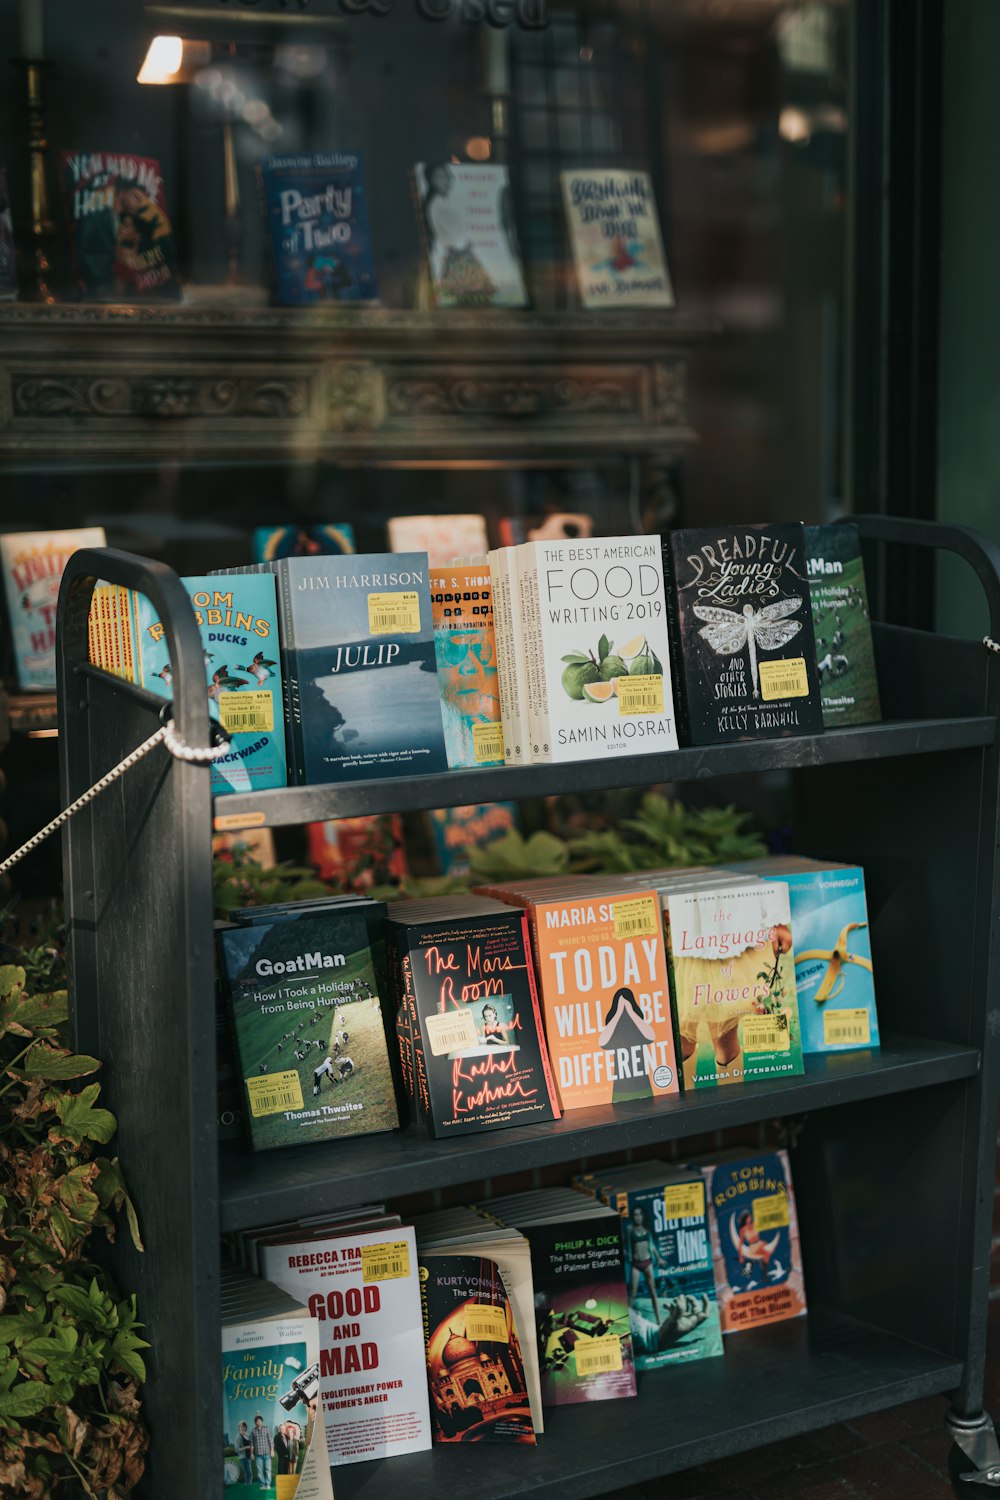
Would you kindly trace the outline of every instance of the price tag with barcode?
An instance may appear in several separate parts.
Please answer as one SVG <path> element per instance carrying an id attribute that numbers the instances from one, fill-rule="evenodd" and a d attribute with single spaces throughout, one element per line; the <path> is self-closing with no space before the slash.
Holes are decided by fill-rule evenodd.
<path id="1" fill-rule="evenodd" d="M 288 1111 L 301 1110 L 304 1106 L 300 1076 L 295 1070 L 289 1070 L 277 1073 L 249 1078 L 245 1080 L 251 1112 L 254 1119 Z"/>
<path id="2" fill-rule="evenodd" d="M 667 1219 L 700 1218 L 705 1217 L 705 1194 L 704 1181 L 698 1181 L 667 1185 L 664 1190 L 664 1210 Z"/>
<path id="3" fill-rule="evenodd" d="M 614 902 L 613 909 L 614 935 L 617 940 L 625 939 L 643 935 L 654 935 L 660 931 L 660 914 L 658 897 L 651 894 L 645 896 L 625 898 Z"/>
<path id="4" fill-rule="evenodd" d="M 469 1304 L 465 1310 L 465 1337 L 474 1342 L 484 1341 L 506 1343 L 508 1339 L 508 1327 L 505 1309 L 501 1306 L 495 1306 L 487 1304 Z"/>
<path id="5" fill-rule="evenodd" d="M 423 1020 L 424 1035 L 433 1056 L 443 1056 L 455 1051 L 460 1051 L 477 1045 L 478 1039 L 473 1013 L 467 1009 L 429 1014 Z"/>
<path id="6" fill-rule="evenodd" d="M 766 701 L 803 696 L 807 696 L 809 692 L 809 682 L 805 658 L 789 658 L 781 660 L 759 661 L 758 668 L 761 700 Z"/>
<path id="7" fill-rule="evenodd" d="M 790 1050 L 790 1036 L 787 1016 L 782 1013 L 744 1017 L 741 1023 L 741 1030 L 743 1050 L 748 1053 L 763 1052 L 786 1051 Z"/>
<path id="8" fill-rule="evenodd" d="M 362 1280 L 367 1283 L 409 1277 L 410 1271 L 409 1246 L 406 1241 L 383 1242 L 362 1246 L 361 1252 L 362 1262 Z"/>
<path id="9" fill-rule="evenodd" d="M 616 1334 L 608 1336 L 578 1341 L 574 1351 L 577 1375 L 584 1376 L 622 1371 L 623 1364 L 620 1338 Z"/>
<path id="10" fill-rule="evenodd" d="M 369 632 L 373 635 L 420 633 L 419 596 L 415 591 L 373 593 L 368 595 Z"/>
<path id="11" fill-rule="evenodd" d="M 219 693 L 217 699 L 221 724 L 227 733 L 270 733 L 274 731 L 274 705 L 272 692 L 265 690 L 258 691 L 232 692 Z"/>
<path id="12" fill-rule="evenodd" d="M 784 1192 L 773 1195 L 757 1198 L 753 1206 L 754 1227 L 759 1232 L 789 1227 L 788 1199 Z"/>
<path id="13" fill-rule="evenodd" d="M 664 684 L 662 674 L 647 674 L 649 675 L 623 676 L 617 678 L 618 716 L 664 713 Z"/>
<path id="14" fill-rule="evenodd" d="M 859 1045 L 869 1045 L 871 1040 L 870 1019 L 869 1012 L 864 1008 L 854 1009 L 846 1008 L 839 1010 L 826 1010 L 823 1015 L 824 1045 L 831 1046 L 850 1044 Z"/>
<path id="15" fill-rule="evenodd" d="M 501 724 L 497 722 L 474 724 L 472 728 L 473 749 L 475 761 L 478 764 L 504 761 L 504 747 Z"/>

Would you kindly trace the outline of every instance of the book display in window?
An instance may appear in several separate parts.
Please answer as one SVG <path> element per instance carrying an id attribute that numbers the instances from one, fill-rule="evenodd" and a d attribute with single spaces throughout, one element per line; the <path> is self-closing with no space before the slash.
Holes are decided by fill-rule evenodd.
<path id="1" fill-rule="evenodd" d="M 673 307 L 674 296 L 662 242 L 651 178 L 648 172 L 617 169 L 565 170 L 560 176 L 581 304 L 588 309 L 610 309 L 618 307 Z"/>
<path id="2" fill-rule="evenodd" d="M 177 300 L 181 294 L 176 272 L 174 236 L 159 160 L 125 153 L 65 151 L 60 154 L 64 198 L 77 290 L 83 300 Z"/>
<path id="3" fill-rule="evenodd" d="M 86 547 L 102 547 L 106 545 L 104 529 L 96 527 L 64 531 L 38 532 L 18 532 L 0 535 L 0 560 L 18 687 L 28 691 L 54 691 L 56 686 L 56 618 L 61 579 L 67 561 L 74 551 Z"/>
<path id="4" fill-rule="evenodd" d="M 443 162 L 417 164 L 414 169 L 417 210 L 434 302 L 441 307 L 472 306 L 523 307 L 528 302 L 516 231 L 508 169 L 500 165 L 466 165 Z"/>
<path id="5" fill-rule="evenodd" d="M 354 151 L 271 156 L 258 165 L 260 199 L 268 230 L 276 301 L 283 305 L 372 300 L 377 296 L 368 212 L 366 183 L 361 155 Z"/>

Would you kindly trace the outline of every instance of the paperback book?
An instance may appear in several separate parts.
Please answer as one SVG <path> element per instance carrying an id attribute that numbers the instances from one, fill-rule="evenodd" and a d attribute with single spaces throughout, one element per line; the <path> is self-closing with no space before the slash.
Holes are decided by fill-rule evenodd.
<path id="1" fill-rule="evenodd" d="M 70 556 L 80 548 L 105 547 L 106 539 L 102 527 L 63 531 L 10 533 L 0 536 L 0 556 L 18 687 L 26 691 L 54 691 L 56 686 L 56 628 L 59 593 L 63 571 Z"/>
<path id="2" fill-rule="evenodd" d="M 807 567 L 824 725 L 828 728 L 881 721 L 881 712 L 863 560 L 858 529 L 853 523 L 805 527 Z"/>
<path id="3" fill-rule="evenodd" d="M 663 248 L 651 178 L 648 172 L 611 168 L 565 171 L 561 173 L 562 192 L 571 241 L 581 302 L 585 308 L 642 307 L 673 307 L 674 296 Z"/>
<path id="4" fill-rule="evenodd" d="M 304 557 L 351 554 L 356 551 L 353 528 L 348 522 L 338 522 L 334 524 L 257 527 L 253 534 L 254 561 L 258 563 L 275 561 L 284 557 Z"/>
<path id="5" fill-rule="evenodd" d="M 257 1150 L 391 1130 L 399 1123 L 378 985 L 365 917 L 358 909 L 332 909 L 293 920 L 224 928 L 219 934 L 221 963 L 227 987 L 252 1147 Z"/>
<path id="6" fill-rule="evenodd" d="M 60 156 L 65 204 L 77 288 L 81 298 L 97 300 L 134 299 L 178 299 L 181 291 L 176 272 L 174 238 L 159 160 L 118 153 L 63 151 Z"/>
<path id="7" fill-rule="evenodd" d="M 284 559 L 275 565 L 282 622 L 282 661 L 287 684 L 290 731 L 289 743 L 295 782 L 308 784 L 366 780 L 445 771 L 447 763 L 436 663 L 428 564 L 425 553 Z"/>
<path id="8" fill-rule="evenodd" d="M 313 304 L 322 302 L 372 300 L 377 296 L 368 212 L 367 191 L 361 155 L 355 151 L 269 156 L 257 166 L 262 211 L 269 231 L 276 300 L 281 305 Z"/>
<path id="9" fill-rule="evenodd" d="M 811 612 L 804 528 L 800 523 L 674 531 L 663 538 L 668 581 L 667 598 L 674 616 L 675 677 L 682 728 L 691 744 L 718 744 L 746 738 L 810 734 L 823 730 L 823 718 Z"/>
<path id="10" fill-rule="evenodd" d="M 452 566 L 440 569 L 430 568 L 430 582 L 435 648 L 446 750 L 450 769 L 504 765 L 496 642 L 494 632 L 491 577 L 487 562 Z"/>
<path id="11" fill-rule="evenodd" d="M 463 165 L 441 162 L 435 164 L 417 163 L 414 174 L 419 222 L 434 300 L 438 306 L 526 306 L 527 296 L 516 232 L 508 169 L 501 165 Z"/>

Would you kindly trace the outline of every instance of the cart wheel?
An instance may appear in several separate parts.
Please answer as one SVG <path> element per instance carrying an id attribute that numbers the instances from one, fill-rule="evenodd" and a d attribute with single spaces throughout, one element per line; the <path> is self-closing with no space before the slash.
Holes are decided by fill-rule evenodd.
<path id="1" fill-rule="evenodd" d="M 950 1451 L 948 1464 L 949 1476 L 954 1493 L 963 1500 L 989 1500 L 989 1496 L 995 1492 L 1000 1496 L 1000 1465 L 991 1466 L 979 1477 L 976 1465 L 957 1444 L 953 1444 Z M 966 1476 L 977 1475 L 974 1479 Z"/>

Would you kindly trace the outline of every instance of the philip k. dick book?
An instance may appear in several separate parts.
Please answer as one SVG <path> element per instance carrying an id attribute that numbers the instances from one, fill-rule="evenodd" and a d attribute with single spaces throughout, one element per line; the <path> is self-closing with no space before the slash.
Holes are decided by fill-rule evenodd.
<path id="1" fill-rule="evenodd" d="M 361 155 L 357 152 L 333 152 L 268 157 L 258 165 L 261 204 L 269 232 L 277 302 L 284 305 L 370 300 L 377 296 L 368 213 L 367 190 Z"/>
<path id="2" fill-rule="evenodd" d="M 246 1117 L 254 1150 L 391 1130 L 399 1123 L 377 982 L 364 914 L 357 909 L 340 912 L 333 910 L 290 921 L 224 928 L 218 936 L 245 1096 Z"/>
<path id="3" fill-rule="evenodd" d="M 181 579 L 190 596 L 202 639 L 210 715 L 232 736 L 230 753 L 210 765 L 213 794 L 270 789 L 287 785 L 284 701 L 274 580 L 269 574 L 231 575 L 225 582 L 217 575 Z M 164 628 L 152 604 L 143 596 L 134 594 L 137 684 L 167 699 L 173 696 L 173 673 Z"/>
<path id="4" fill-rule="evenodd" d="M 77 288 L 82 298 L 95 300 L 132 299 L 178 299 L 181 294 L 176 272 L 174 237 L 159 160 L 123 153 L 63 151 L 60 157 L 67 219 Z"/>
<path id="5" fill-rule="evenodd" d="M 823 721 L 810 600 L 804 528 L 798 523 L 675 531 L 663 538 L 668 603 L 672 616 L 677 703 L 683 732 L 692 745 L 708 745 L 748 738 L 800 735 L 821 732 Z"/>
<path id="6" fill-rule="evenodd" d="M 536 1441 L 518 1330 L 501 1273 L 494 1260 L 470 1254 L 443 1255 L 428 1255 L 420 1264 L 419 1273 L 433 1437 L 435 1443 L 483 1442 L 533 1445 Z"/>
<path id="7" fill-rule="evenodd" d="M 436 663 L 427 554 L 413 553 L 287 558 L 274 564 L 282 619 L 282 659 L 289 696 L 290 747 L 297 783 L 311 784 L 374 779 L 444 771 L 448 768 Z"/>
<path id="8" fill-rule="evenodd" d="M 106 539 L 102 527 L 46 532 L 17 532 L 0 535 L 0 557 L 18 684 L 22 690 L 54 691 L 56 686 L 56 666 L 55 653 L 58 598 L 63 571 L 72 553 L 81 548 L 105 547 Z"/>
<path id="9" fill-rule="evenodd" d="M 854 523 L 805 527 L 807 565 L 824 723 L 827 728 L 878 721 L 882 718 L 864 568 L 858 529 Z"/>
<path id="10" fill-rule="evenodd" d="M 430 580 L 436 654 L 444 730 L 449 767 L 500 766 L 504 760 L 496 644 L 494 632 L 491 577 L 488 563 L 460 564 L 431 569 Z"/>

